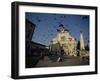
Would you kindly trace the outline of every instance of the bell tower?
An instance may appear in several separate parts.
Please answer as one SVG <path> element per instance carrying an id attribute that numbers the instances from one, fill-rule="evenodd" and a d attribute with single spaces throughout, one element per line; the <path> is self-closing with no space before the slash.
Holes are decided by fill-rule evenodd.
<path id="1" fill-rule="evenodd" d="M 84 45 L 84 41 L 82 31 L 80 33 L 80 50 L 84 50 L 85 49 Z"/>

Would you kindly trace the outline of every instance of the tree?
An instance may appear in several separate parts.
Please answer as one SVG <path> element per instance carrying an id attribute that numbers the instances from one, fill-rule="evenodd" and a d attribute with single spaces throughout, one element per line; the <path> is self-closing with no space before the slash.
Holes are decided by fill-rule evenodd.
<path id="1" fill-rule="evenodd" d="M 89 46 L 88 43 L 85 47 L 86 50 L 89 51 Z"/>
<path id="2" fill-rule="evenodd" d="M 80 49 L 80 41 L 78 41 L 77 45 L 77 49 Z"/>

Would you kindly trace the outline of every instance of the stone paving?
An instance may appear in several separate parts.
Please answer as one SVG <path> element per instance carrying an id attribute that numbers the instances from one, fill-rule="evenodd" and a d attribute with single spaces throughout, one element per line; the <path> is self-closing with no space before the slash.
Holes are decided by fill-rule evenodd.
<path id="1" fill-rule="evenodd" d="M 60 66 L 74 66 L 85 65 L 89 65 L 89 60 L 87 59 L 82 59 L 79 57 L 74 57 L 72 56 L 67 58 L 63 61 L 59 62 L 55 61 L 57 62 L 52 62 L 54 61 L 50 60 L 46 55 L 43 60 L 39 60 L 39 61 L 36 66 L 37 67 L 47 67 Z"/>

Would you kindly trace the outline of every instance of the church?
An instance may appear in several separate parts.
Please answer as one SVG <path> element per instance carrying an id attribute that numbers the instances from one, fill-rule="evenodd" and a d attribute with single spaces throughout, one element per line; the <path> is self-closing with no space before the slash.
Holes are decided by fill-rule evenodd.
<path id="1" fill-rule="evenodd" d="M 77 56 L 77 42 L 75 38 L 71 35 L 68 29 L 66 29 L 62 24 L 58 27 L 60 27 L 60 29 L 57 29 L 57 35 L 54 39 L 53 37 L 50 47 L 50 50 L 58 54 L 61 54 L 62 50 L 64 54 L 71 56 Z M 82 33 L 80 33 L 80 49 L 85 49 L 84 46 L 84 42 Z"/>

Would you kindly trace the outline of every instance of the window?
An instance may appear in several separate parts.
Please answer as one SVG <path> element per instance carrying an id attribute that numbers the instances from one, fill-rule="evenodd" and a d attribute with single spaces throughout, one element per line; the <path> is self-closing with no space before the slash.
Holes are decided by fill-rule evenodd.
<path id="1" fill-rule="evenodd" d="M 62 36 L 61 39 L 61 41 L 65 41 L 66 40 L 65 36 Z"/>

